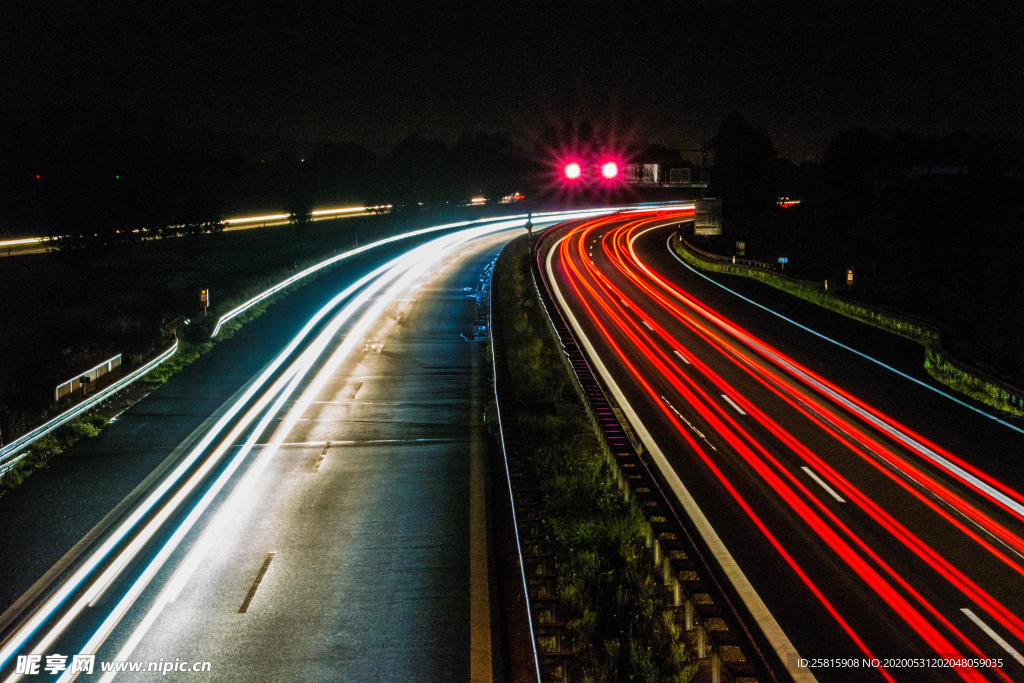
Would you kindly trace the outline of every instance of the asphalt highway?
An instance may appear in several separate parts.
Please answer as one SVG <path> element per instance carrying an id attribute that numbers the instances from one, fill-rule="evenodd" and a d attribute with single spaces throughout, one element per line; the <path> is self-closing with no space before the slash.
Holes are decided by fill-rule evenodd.
<path id="1" fill-rule="evenodd" d="M 483 290 L 498 252 L 524 219 L 453 232 L 367 263 L 309 300 L 295 327 L 279 327 L 254 366 L 208 379 L 192 375 L 191 395 L 177 395 L 179 434 L 192 427 L 177 448 L 150 446 L 157 454 L 118 484 L 120 492 L 148 474 L 107 525 L 79 522 L 54 549 L 63 549 L 80 532 L 84 549 L 56 574 L 41 577 L 45 588 L 12 616 L 2 643 L 4 681 L 26 679 L 16 671 L 38 667 L 28 680 L 112 680 L 100 663 L 114 661 L 141 664 L 136 680 L 152 680 L 151 664 L 199 663 L 205 671 L 160 670 L 169 680 L 491 680 L 499 656 L 492 647 L 482 421 L 485 386 L 486 303 Z M 67 507 L 76 490 L 71 480 L 42 476 L 7 504 L 7 513 Z M 130 410 L 111 428 L 106 445 L 117 435 L 142 439 L 146 433 Z M 73 672 L 73 655 L 95 655 L 95 673 Z M 46 563 L 12 576 L 23 590 Z M 23 539 L 10 527 L 8 535 L 28 551 L 40 537 Z M 50 655 L 67 668 L 45 672 Z M 25 514 L 26 523 L 46 528 L 33 514 Z M 222 346 L 245 351 L 233 339 Z M 105 510 L 96 499 L 87 509 Z M 64 494 L 54 503 L 53 489 Z"/>
<path id="2" fill-rule="evenodd" d="M 355 353 L 335 370 L 292 424 L 275 429 L 285 439 L 260 478 L 209 542 L 207 553 L 179 597 L 152 623 L 131 656 L 134 661 L 155 661 L 172 656 L 189 661 L 210 661 L 220 680 L 490 680 L 492 666 L 485 516 L 482 485 L 484 459 L 480 420 L 486 385 L 481 366 L 486 320 L 480 298 L 486 268 L 509 237 L 508 232 L 480 240 L 447 258 L 424 282 L 393 303 L 367 332 Z M 259 572 L 272 552 L 273 556 L 251 601 L 240 611 Z M 123 680 L 148 680 L 147 675 L 125 675 Z"/>
<path id="3" fill-rule="evenodd" d="M 552 231 L 541 243 L 541 269 L 595 366 L 685 509 L 727 571 L 734 586 L 794 679 L 830 681 L 1024 680 L 1024 489 L 1015 462 L 1024 452 L 1024 436 L 1014 424 L 1004 424 L 930 389 L 910 346 L 872 329 L 807 307 L 793 306 L 792 317 L 851 346 L 845 349 L 728 292 L 684 265 L 668 250 L 667 239 L 693 211 L 619 214 Z M 755 299 L 763 292 L 747 286 L 744 293 Z"/>

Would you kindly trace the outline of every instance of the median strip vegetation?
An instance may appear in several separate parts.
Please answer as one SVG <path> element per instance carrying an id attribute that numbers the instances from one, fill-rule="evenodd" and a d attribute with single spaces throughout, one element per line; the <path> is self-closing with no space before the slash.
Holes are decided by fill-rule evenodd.
<path id="1" fill-rule="evenodd" d="M 35 470 L 47 467 L 50 460 L 59 455 L 81 439 L 95 437 L 110 420 L 95 411 L 75 419 L 33 442 L 29 453 L 0 477 L 0 496 L 17 487 Z"/>
<path id="2" fill-rule="evenodd" d="M 690 660 L 670 605 L 664 598 L 647 545 L 649 523 L 627 490 L 620 489 L 620 478 L 602 452 L 596 425 L 590 420 L 573 385 L 574 380 L 561 360 L 559 347 L 547 325 L 530 276 L 530 242 L 520 237 L 503 251 L 494 272 L 495 328 L 504 336 L 516 422 L 502 425 L 507 432 L 516 431 L 506 442 L 515 444 L 530 461 L 538 490 L 544 525 L 554 556 L 560 614 L 554 618 L 565 623 L 562 647 L 569 654 L 563 674 L 573 681 L 622 681 L 679 682 L 692 680 L 697 668 Z M 537 646 L 545 653 L 557 647 L 556 640 L 540 638 Z M 487 419 L 490 429 L 497 430 L 496 419 Z"/>

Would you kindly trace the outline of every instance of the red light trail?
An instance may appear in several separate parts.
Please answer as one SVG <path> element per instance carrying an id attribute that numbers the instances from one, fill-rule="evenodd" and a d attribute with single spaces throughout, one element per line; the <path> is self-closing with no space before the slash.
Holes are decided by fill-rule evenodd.
<path id="1" fill-rule="evenodd" d="M 701 303 L 639 259 L 632 242 L 648 229 L 689 219 L 692 209 L 603 217 L 572 226 L 559 241 L 553 258 L 586 318 L 650 402 L 673 427 L 805 585 L 865 655 L 873 659 L 869 647 L 844 618 L 732 482 L 716 461 L 723 457 L 709 441 L 704 447 L 689 432 L 694 428 L 664 397 L 654 384 L 667 382 L 685 405 L 711 429 L 839 559 L 933 650 L 942 657 L 963 659 L 958 648 L 967 648 L 970 658 L 986 658 L 981 649 L 960 630 L 911 583 L 919 577 L 905 577 L 798 479 L 772 451 L 773 442 L 751 432 L 704 388 L 709 385 L 777 442 L 821 475 L 871 521 L 1020 641 L 1024 641 L 1024 621 L 891 514 L 698 357 L 654 318 L 666 317 L 703 341 L 789 409 L 809 421 L 859 462 L 868 464 L 943 523 L 1020 576 L 1024 576 L 1024 540 L 1007 526 L 1022 520 L 1022 495 L 801 365 Z M 604 273 L 593 261 L 594 236 L 600 232 L 599 246 L 613 270 Z M 988 680 L 981 670 L 966 666 L 954 668 L 963 680 Z M 631 296 L 612 280 L 624 278 L 641 296 Z M 995 506 L 1003 521 L 979 507 L 982 500 Z M 1011 680 L 1002 670 L 984 669 L 1002 680 Z M 890 672 L 879 668 L 885 680 L 893 680 Z M 981 498 L 973 503 L 968 494 Z"/>

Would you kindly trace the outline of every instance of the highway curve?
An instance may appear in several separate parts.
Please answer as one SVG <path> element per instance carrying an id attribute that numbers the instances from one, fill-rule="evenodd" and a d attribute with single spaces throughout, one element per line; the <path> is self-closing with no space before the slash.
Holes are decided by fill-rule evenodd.
<path id="1" fill-rule="evenodd" d="M 830 681 L 1024 680 L 1024 494 L 1011 460 L 1024 454 L 1022 434 L 865 357 L 804 330 L 718 287 L 677 260 L 666 247 L 669 236 L 692 217 L 692 209 L 616 214 L 548 231 L 537 254 L 544 277 L 594 365 L 670 484 L 679 506 L 693 518 L 749 610 L 796 679 Z M 868 329 L 849 343 L 872 345 L 883 335 Z M 840 331 L 851 323 L 832 321 L 826 324 Z"/>

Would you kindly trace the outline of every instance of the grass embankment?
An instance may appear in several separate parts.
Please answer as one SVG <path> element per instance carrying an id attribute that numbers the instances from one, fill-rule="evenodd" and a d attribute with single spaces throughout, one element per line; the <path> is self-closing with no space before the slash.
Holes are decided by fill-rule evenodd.
<path id="1" fill-rule="evenodd" d="M 558 591 L 573 659 L 569 666 L 571 680 L 672 682 L 690 681 L 697 669 L 689 660 L 668 604 L 664 601 L 646 545 L 647 519 L 623 494 L 601 448 L 595 426 L 587 417 L 548 325 L 533 286 L 529 268 L 530 246 L 522 237 L 504 249 L 494 272 L 495 314 L 501 316 L 519 424 L 505 425 L 506 430 L 517 430 L 517 443 L 529 454 L 542 498 L 543 514 L 557 558 Z"/>
<path id="2" fill-rule="evenodd" d="M 677 233 L 672 239 L 673 250 L 687 263 L 702 270 L 749 277 L 840 314 L 921 344 L 925 351 L 924 367 L 932 378 L 960 393 L 987 405 L 1024 418 L 1024 393 L 976 369 L 968 367 L 950 356 L 943 348 L 938 330 L 929 325 L 892 312 L 845 299 L 825 290 L 822 284 L 791 278 L 775 272 L 748 266 L 708 261 L 687 249 Z"/>
<path id="3" fill-rule="evenodd" d="M 29 453 L 0 478 L 0 496 L 18 487 L 34 471 L 48 466 L 49 461 L 81 439 L 96 436 L 109 421 L 106 417 L 93 413 L 75 419 L 33 442 Z"/>

